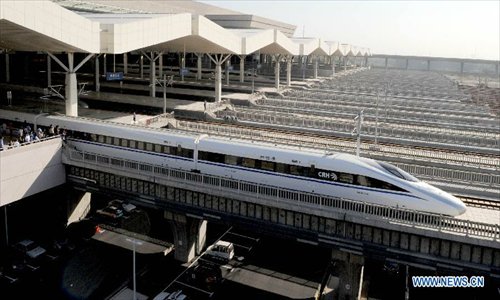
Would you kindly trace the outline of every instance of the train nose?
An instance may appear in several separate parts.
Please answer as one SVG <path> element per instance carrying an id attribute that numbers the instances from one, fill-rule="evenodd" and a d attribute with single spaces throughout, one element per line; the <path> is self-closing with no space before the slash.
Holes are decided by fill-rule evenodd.
<path id="1" fill-rule="evenodd" d="M 450 203 L 450 211 L 453 210 L 453 214 L 451 215 L 456 216 L 461 215 L 465 213 L 467 208 L 465 204 L 459 199 L 454 196 L 450 195 L 448 195 L 447 199 Z"/>
<path id="2" fill-rule="evenodd" d="M 461 200 L 457 199 L 457 203 L 455 208 L 457 212 L 456 215 L 456 216 L 461 215 L 465 213 L 467 208 L 466 206 Z"/>

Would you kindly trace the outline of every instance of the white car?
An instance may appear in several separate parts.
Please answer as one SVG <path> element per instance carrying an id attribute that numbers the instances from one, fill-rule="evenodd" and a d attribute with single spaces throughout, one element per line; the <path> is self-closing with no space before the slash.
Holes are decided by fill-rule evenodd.
<path id="1" fill-rule="evenodd" d="M 37 258 L 46 253 L 45 249 L 37 245 L 34 241 L 27 239 L 26 239 L 19 242 L 14 245 L 14 248 L 18 250 L 22 253 L 26 255 L 31 258 Z"/>
<path id="2" fill-rule="evenodd" d="M 225 241 L 221 241 L 221 240 L 216 242 L 216 243 L 209 246 L 206 251 L 206 254 L 215 258 L 219 258 L 224 260 L 227 261 L 231 260 L 234 256 L 234 247 L 232 243 Z"/>

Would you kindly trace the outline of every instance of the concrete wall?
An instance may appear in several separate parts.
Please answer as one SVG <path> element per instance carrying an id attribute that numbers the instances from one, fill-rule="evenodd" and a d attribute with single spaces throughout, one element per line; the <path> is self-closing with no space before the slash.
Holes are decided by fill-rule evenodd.
<path id="1" fill-rule="evenodd" d="M 429 67 L 430 71 L 452 73 L 461 73 L 461 62 L 456 59 L 445 60 L 447 59 L 438 59 L 430 57 L 428 58 L 408 58 L 408 70 L 419 70 L 426 71 L 428 67 L 428 59 L 430 63 Z M 483 61 L 472 62 L 468 60 L 464 60 L 464 65 L 463 72 L 470 74 L 493 75 L 497 75 L 496 67 L 494 63 L 486 63 Z M 406 64 L 407 58 L 399 57 L 388 57 L 387 68 L 392 69 L 399 69 L 403 70 L 406 69 Z M 368 57 L 368 64 L 376 68 L 385 68 L 385 57 Z"/>
<path id="2" fill-rule="evenodd" d="M 65 171 L 61 159 L 62 142 L 60 138 L 53 139 L 3 151 L 0 152 L 0 206 L 2 206 L 29 196 L 65 183 Z"/>

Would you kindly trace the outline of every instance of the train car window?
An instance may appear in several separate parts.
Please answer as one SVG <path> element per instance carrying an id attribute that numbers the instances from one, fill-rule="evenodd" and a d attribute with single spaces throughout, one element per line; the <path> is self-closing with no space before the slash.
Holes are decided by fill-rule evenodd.
<path id="1" fill-rule="evenodd" d="M 145 143 L 146 149 L 148 151 L 153 151 L 153 144 L 151 143 Z"/>
<path id="2" fill-rule="evenodd" d="M 113 140 L 114 143 L 113 144 L 117 146 L 120 146 L 120 138 L 115 137 Z"/>
<path id="3" fill-rule="evenodd" d="M 136 146 L 136 141 L 134 140 L 130 140 L 129 142 L 129 146 L 130 148 L 134 148 L 135 150 Z"/>
<path id="4" fill-rule="evenodd" d="M 128 147 L 128 140 L 126 139 L 121 139 L 121 146 L 126 147 Z"/>
<path id="5" fill-rule="evenodd" d="M 250 158 L 243 158 L 242 161 L 242 166 L 250 168 L 254 168 L 255 166 L 255 160 Z"/>
<path id="6" fill-rule="evenodd" d="M 338 179 L 340 182 L 352 184 L 354 181 L 354 176 L 352 174 L 344 173 L 338 173 Z"/>
<path id="7" fill-rule="evenodd" d="M 161 153 L 162 151 L 162 145 L 155 144 L 154 147 L 154 151 L 158 153 Z"/>
<path id="8" fill-rule="evenodd" d="M 206 160 L 213 162 L 220 163 L 224 163 L 225 161 L 225 155 L 223 154 L 208 152 L 207 151 L 207 156 Z"/>
<path id="9" fill-rule="evenodd" d="M 286 173 L 286 169 L 285 167 L 286 165 L 282 163 L 276 163 L 275 166 L 275 171 L 281 173 Z"/>
<path id="10" fill-rule="evenodd" d="M 198 160 L 207 160 L 208 154 L 207 152 L 203 151 L 198 151 Z"/>
<path id="11" fill-rule="evenodd" d="M 98 142 L 101 143 L 105 143 L 105 136 L 99 135 L 98 138 Z"/>
<path id="12" fill-rule="evenodd" d="M 290 171 L 289 173 L 293 175 L 303 175 L 302 168 L 301 166 L 290 165 Z"/>
<path id="13" fill-rule="evenodd" d="M 418 179 L 408 173 L 397 167 L 390 164 L 384 162 L 378 161 L 378 164 L 386 170 L 395 176 L 399 178 L 414 182 L 420 181 Z"/>
<path id="14" fill-rule="evenodd" d="M 144 150 L 144 142 L 140 141 L 138 141 L 137 144 L 137 149 L 142 150 Z"/>
<path id="15" fill-rule="evenodd" d="M 168 154 L 170 154 L 170 147 L 168 146 L 164 146 L 163 149 L 163 153 Z"/>
<path id="16" fill-rule="evenodd" d="M 366 177 L 362 175 L 357 175 L 357 179 L 356 181 L 358 185 L 365 186 L 369 186 L 368 183 L 368 181 Z"/>
<path id="17" fill-rule="evenodd" d="M 261 161 L 261 169 L 263 170 L 274 171 L 275 167 L 275 166 L 274 162 L 265 161 Z"/>
<path id="18" fill-rule="evenodd" d="M 390 183 L 379 180 L 378 179 L 370 178 L 370 183 L 372 188 L 373 187 L 387 190 L 402 191 L 407 192 L 407 191 L 391 184 Z"/>
<path id="19" fill-rule="evenodd" d="M 235 156 L 229 155 L 225 155 L 225 159 L 224 163 L 230 165 L 237 165 L 238 161 L 238 158 Z"/>
<path id="20" fill-rule="evenodd" d="M 180 152 L 179 155 L 183 157 L 189 158 L 193 158 L 193 153 L 194 151 L 190 149 L 183 148 Z"/>
<path id="21" fill-rule="evenodd" d="M 177 155 L 178 153 L 178 147 L 168 147 L 171 149 L 169 150 L 171 155 Z"/>
<path id="22" fill-rule="evenodd" d="M 97 135 L 95 134 L 91 134 L 90 136 L 90 140 L 94 142 L 98 141 L 97 140 Z"/>
<path id="23" fill-rule="evenodd" d="M 301 175 L 305 177 L 309 177 L 311 173 L 310 170 L 310 168 L 308 167 L 302 167 L 302 172 L 301 170 L 302 174 Z"/>
<path id="24" fill-rule="evenodd" d="M 109 136 L 106 136 L 106 144 L 112 144 L 113 140 L 113 138 Z"/>

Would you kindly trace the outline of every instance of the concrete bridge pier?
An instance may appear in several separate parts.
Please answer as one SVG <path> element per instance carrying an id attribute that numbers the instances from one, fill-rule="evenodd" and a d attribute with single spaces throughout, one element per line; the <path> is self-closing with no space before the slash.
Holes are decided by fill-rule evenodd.
<path id="1" fill-rule="evenodd" d="M 189 262 L 202 252 L 206 242 L 207 221 L 205 220 L 189 217 L 185 215 L 171 212 L 166 210 L 164 213 L 164 218 L 168 220 L 172 227 L 174 238 L 175 249 L 174 256 L 175 259 L 182 262 Z"/>
<path id="2" fill-rule="evenodd" d="M 75 190 L 72 190 L 69 194 L 67 198 L 66 204 L 67 212 L 67 225 L 81 220 L 86 217 L 91 207 L 91 193 L 87 192 L 83 192 Z"/>
<path id="3" fill-rule="evenodd" d="M 338 288 L 335 299 L 340 300 L 358 299 L 358 295 L 360 292 L 360 285 L 362 282 L 364 259 L 362 255 L 342 251 L 335 249 L 332 252 L 333 269 L 332 276 L 339 278 L 338 284 Z"/>

